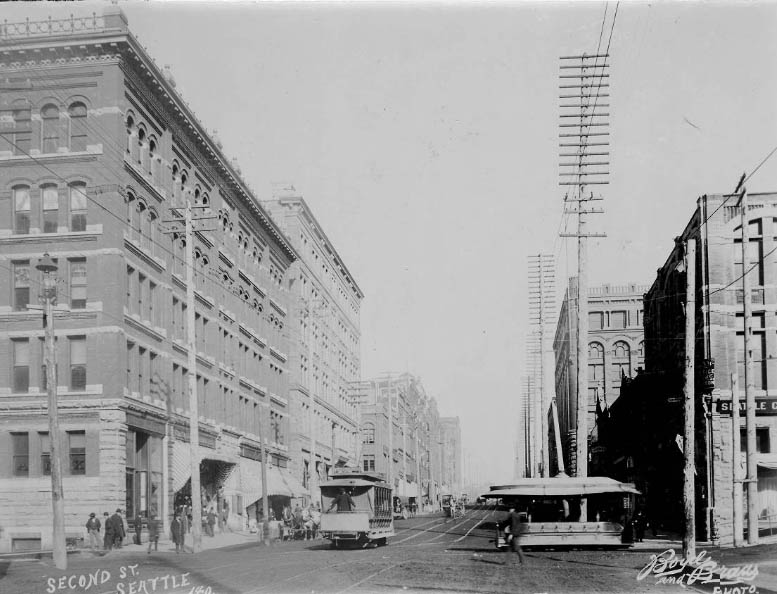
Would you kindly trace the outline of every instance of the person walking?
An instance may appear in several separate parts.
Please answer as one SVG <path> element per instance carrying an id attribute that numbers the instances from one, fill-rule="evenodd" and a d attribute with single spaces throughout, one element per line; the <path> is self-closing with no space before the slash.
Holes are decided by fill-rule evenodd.
<path id="1" fill-rule="evenodd" d="M 114 538 L 112 523 L 110 521 L 110 517 L 108 512 L 104 512 L 103 523 L 104 530 L 103 539 L 103 547 L 105 551 L 109 551 L 113 548 Z"/>
<path id="2" fill-rule="evenodd" d="M 155 553 L 158 549 L 159 531 L 159 526 L 155 514 L 152 513 L 149 518 L 148 523 L 148 534 L 149 538 L 148 543 L 148 554 L 150 554 L 153 545 Z"/>
<path id="3" fill-rule="evenodd" d="M 177 554 L 184 550 L 184 539 L 186 532 L 186 527 L 180 514 L 176 513 L 171 523 L 171 538 L 175 545 Z"/>
<path id="4" fill-rule="evenodd" d="M 524 557 L 523 552 L 520 546 L 520 539 L 522 518 L 518 512 L 516 512 L 515 508 L 510 508 L 510 515 L 511 545 L 512 549 L 518 556 L 519 561 L 522 565 L 524 562 Z"/>
<path id="5" fill-rule="evenodd" d="M 135 535 L 134 540 L 134 544 L 138 545 L 142 544 L 141 538 L 142 530 L 142 517 L 139 511 L 134 520 L 134 529 Z"/>
<path id="6" fill-rule="evenodd" d="M 96 548 L 100 549 L 100 534 L 101 524 L 100 520 L 96 518 L 96 514 L 93 512 L 89 514 L 89 518 L 86 523 L 89 538 L 90 550 L 94 551 Z"/>
<path id="7" fill-rule="evenodd" d="M 215 537 L 214 531 L 214 527 L 216 522 L 216 515 L 214 511 L 212 506 L 208 508 L 207 517 L 207 532 L 210 537 Z"/>
<path id="8" fill-rule="evenodd" d="M 223 519 L 223 530 L 231 532 L 231 529 L 229 525 L 229 504 L 226 498 L 223 502 L 223 509 L 222 513 Z"/>

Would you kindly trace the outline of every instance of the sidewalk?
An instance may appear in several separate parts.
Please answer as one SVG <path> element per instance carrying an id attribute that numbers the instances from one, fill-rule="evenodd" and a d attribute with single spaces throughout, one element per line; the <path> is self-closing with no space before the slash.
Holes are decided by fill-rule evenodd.
<path id="1" fill-rule="evenodd" d="M 201 538 L 202 550 L 216 549 L 243 544 L 260 542 L 259 534 L 245 531 L 236 532 L 227 532 L 217 533 L 212 537 L 203 534 Z M 141 545 L 131 544 L 125 544 L 119 549 L 113 549 L 109 552 L 102 550 L 92 551 L 88 548 L 80 548 L 81 554 L 114 555 L 128 553 L 140 553 L 148 551 L 148 542 L 144 541 Z M 175 553 L 175 546 L 169 538 L 160 539 L 158 545 L 158 553 Z M 190 532 L 185 539 L 185 553 L 192 553 L 192 536 Z"/>

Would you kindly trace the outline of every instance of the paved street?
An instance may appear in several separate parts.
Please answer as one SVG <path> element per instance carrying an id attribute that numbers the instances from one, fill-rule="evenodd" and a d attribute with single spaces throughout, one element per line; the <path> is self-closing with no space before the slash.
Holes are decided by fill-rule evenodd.
<path id="1" fill-rule="evenodd" d="M 680 592 L 684 589 L 675 584 L 658 584 L 652 576 L 638 582 L 637 574 L 650 559 L 650 554 L 665 551 L 665 543 L 641 543 L 638 548 L 620 551 L 528 551 L 525 565 L 518 564 L 514 555 L 493 549 L 493 523 L 497 513 L 491 508 L 470 509 L 464 517 L 453 520 L 436 515 L 397 521 L 397 533 L 387 546 L 374 549 L 334 550 L 323 540 L 278 543 L 269 548 L 255 542 L 205 551 L 198 555 L 177 555 L 168 549 L 148 556 L 145 552 L 126 550 L 99 557 L 86 553 L 70 556 L 68 572 L 61 573 L 54 569 L 50 561 L 16 561 L 0 566 L 0 591 L 24 594 L 89 592 L 95 594 L 149 594 L 153 592 L 205 594 L 251 594 L 285 592 L 371 592 L 420 591 L 505 593 L 510 592 Z M 758 585 L 777 584 L 777 576 L 762 573 Z M 769 553 L 763 552 L 752 562 L 762 562 Z"/>

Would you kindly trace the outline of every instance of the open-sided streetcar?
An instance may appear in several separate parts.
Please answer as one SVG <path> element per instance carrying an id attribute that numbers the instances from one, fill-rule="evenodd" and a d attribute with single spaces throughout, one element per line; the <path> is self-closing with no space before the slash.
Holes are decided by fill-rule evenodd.
<path id="1" fill-rule="evenodd" d="M 334 548 L 346 543 L 365 547 L 371 545 L 385 545 L 389 537 L 394 536 L 392 505 L 392 491 L 381 474 L 365 472 L 354 469 L 335 469 L 334 478 L 320 485 L 322 505 L 321 528 L 322 535 L 330 540 Z"/>
<path id="2" fill-rule="evenodd" d="M 501 500 L 505 508 L 514 508 L 520 517 L 519 543 L 521 547 L 622 547 L 630 545 L 623 538 L 624 527 L 629 520 L 628 513 L 633 507 L 632 500 L 634 495 L 639 493 L 631 483 L 622 483 L 606 477 L 562 477 L 522 479 L 512 484 L 492 486 L 489 492 L 480 495 L 485 498 Z M 503 528 L 510 524 L 509 517 L 506 522 L 497 525 L 496 547 L 502 549 L 509 545 Z M 587 516 L 590 521 L 580 522 L 581 498 L 587 500 Z"/>

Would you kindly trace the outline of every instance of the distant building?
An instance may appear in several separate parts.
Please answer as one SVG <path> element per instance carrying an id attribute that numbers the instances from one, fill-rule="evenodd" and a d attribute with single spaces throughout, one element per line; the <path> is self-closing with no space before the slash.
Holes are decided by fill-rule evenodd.
<path id="1" fill-rule="evenodd" d="M 59 420 L 62 431 L 66 534 L 82 538 L 87 514 L 124 508 L 129 521 L 155 514 L 167 525 L 175 506 L 197 496 L 205 503 L 229 504 L 232 525 L 242 528 L 257 515 L 261 495 L 260 436 L 267 446 L 269 494 L 289 496 L 300 488 L 289 473 L 288 332 L 291 323 L 287 273 L 297 254 L 228 159 L 177 92 L 171 74 L 160 69 L 132 35 L 119 8 L 109 5 L 103 14 L 81 18 L 2 24 L 0 65 L 4 80 L 0 145 L 0 309 L 0 501 L 0 551 L 51 548 L 51 480 L 42 317 L 27 305 L 38 303 L 43 278 L 34 265 L 47 251 L 58 264 L 55 320 Z M 201 493 L 191 493 L 186 284 L 183 237 L 163 221 L 180 217 L 185 202 L 210 207 L 214 216 L 194 238 L 195 335 Z"/>
<path id="2" fill-rule="evenodd" d="M 603 410 L 616 401 L 619 395 L 622 376 L 630 377 L 644 364 L 642 319 L 643 311 L 642 301 L 647 285 L 630 284 L 621 286 L 605 285 L 589 288 L 588 303 L 588 415 L 589 443 L 597 437 L 597 406 Z M 576 472 L 577 379 L 577 278 L 570 278 L 558 318 L 553 348 L 555 356 L 555 391 L 566 473 L 572 475 Z M 550 440 L 552 475 L 557 471 L 555 438 Z M 589 475 L 597 465 L 596 452 L 590 447 L 591 460 Z M 554 432 L 553 424 L 549 422 L 550 432 Z"/>
<path id="3" fill-rule="evenodd" d="M 460 493 L 463 485 L 462 451 L 461 430 L 459 419 L 458 417 L 440 417 L 440 424 L 442 439 L 442 460 L 443 474 L 442 476 L 443 488 L 447 486 L 453 495 Z"/>
<path id="4" fill-rule="evenodd" d="M 263 203 L 284 231 L 299 255 L 289 271 L 291 290 L 294 294 L 294 317 L 299 320 L 298 326 L 290 329 L 292 338 L 290 361 L 291 374 L 290 405 L 295 423 L 291 426 L 290 453 L 293 474 L 310 487 L 311 434 L 315 436 L 315 469 L 320 481 L 326 480 L 333 466 L 356 465 L 357 415 L 356 403 L 349 397 L 349 386 L 360 380 L 360 313 L 363 294 L 344 262 L 307 203 L 293 188 L 276 189 L 273 200 Z M 311 432 L 311 405 L 314 401 L 315 430 Z"/>
<path id="5" fill-rule="evenodd" d="M 362 438 L 361 449 L 361 465 L 364 470 L 383 473 L 387 481 L 393 484 L 394 494 L 403 497 L 416 497 L 419 504 L 426 502 L 437 504 L 441 490 L 441 477 L 444 471 L 445 457 L 441 454 L 442 434 L 436 400 L 427 396 L 419 378 L 406 373 L 396 376 L 387 376 L 361 382 L 355 390 L 359 392 L 360 407 L 359 414 Z"/>
<path id="6" fill-rule="evenodd" d="M 612 469 L 618 473 L 628 472 L 642 492 L 648 513 L 670 530 L 682 527 L 683 512 L 682 503 L 683 466 L 681 443 L 683 432 L 683 369 L 685 358 L 685 292 L 684 242 L 693 237 L 696 241 L 696 343 L 695 347 L 696 457 L 696 481 L 697 537 L 720 540 L 721 544 L 733 543 L 733 465 L 740 465 L 745 479 L 744 356 L 744 312 L 742 282 L 743 270 L 747 270 L 751 285 L 752 314 L 752 355 L 756 403 L 756 451 L 758 495 L 758 515 L 765 530 L 777 516 L 777 455 L 774 448 L 777 438 L 777 359 L 772 355 L 777 352 L 777 260 L 773 256 L 777 243 L 777 193 L 749 194 L 747 263 L 743 266 L 741 235 L 741 213 L 736 195 L 703 195 L 645 297 L 645 373 L 624 384 L 622 402 L 612 409 Z M 740 452 L 732 452 L 732 376 L 737 376 L 742 413 L 740 420 Z M 714 377 L 704 372 L 713 363 Z"/>

